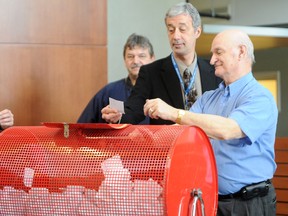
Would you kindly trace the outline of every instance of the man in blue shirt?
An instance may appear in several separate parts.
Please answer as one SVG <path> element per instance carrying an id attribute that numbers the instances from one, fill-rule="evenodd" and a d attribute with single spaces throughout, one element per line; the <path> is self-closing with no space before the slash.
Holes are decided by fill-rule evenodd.
<path id="1" fill-rule="evenodd" d="M 202 128 L 209 137 L 214 151 L 217 165 L 219 194 L 217 215 L 221 216 L 232 215 L 243 216 L 276 215 L 276 197 L 275 190 L 270 180 L 273 176 L 276 169 L 274 146 L 278 115 L 278 110 L 274 99 L 270 91 L 258 83 L 253 76 L 252 71 L 252 66 L 255 60 L 253 44 L 247 34 L 238 30 L 225 30 L 217 35 L 213 41 L 211 50 L 212 54 L 210 63 L 215 66 L 215 75 L 222 78 L 224 80 L 216 90 L 209 91 L 203 94 L 193 105 L 189 111 L 177 109 L 167 104 L 160 99 L 148 100 L 144 106 L 144 113 L 152 118 L 160 118 L 173 121 L 179 124 L 192 125 Z"/>
<path id="2" fill-rule="evenodd" d="M 131 34 L 127 40 L 123 50 L 123 54 L 125 65 L 127 69 L 128 73 L 128 77 L 108 84 L 99 91 L 90 101 L 82 113 L 77 122 L 80 123 L 102 123 L 107 122 L 102 119 L 101 109 L 109 104 L 109 97 L 118 100 L 122 101 L 126 101 L 130 95 L 132 87 L 134 86 L 138 77 L 139 70 L 142 65 L 147 64 L 153 62 L 155 58 L 154 53 L 153 47 L 148 38 L 135 34 Z M 144 120 L 139 124 L 148 124 L 148 117 Z"/>

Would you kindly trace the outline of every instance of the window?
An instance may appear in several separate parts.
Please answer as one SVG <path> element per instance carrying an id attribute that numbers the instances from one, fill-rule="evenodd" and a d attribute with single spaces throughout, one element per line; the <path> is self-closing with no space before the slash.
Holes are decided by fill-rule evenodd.
<path id="1" fill-rule="evenodd" d="M 274 96 L 278 109 L 279 113 L 281 108 L 280 93 L 280 72 L 278 71 L 269 71 L 267 72 L 255 72 L 253 73 L 255 78 L 257 79 L 257 81 L 268 89 L 269 89 L 273 96 Z"/>

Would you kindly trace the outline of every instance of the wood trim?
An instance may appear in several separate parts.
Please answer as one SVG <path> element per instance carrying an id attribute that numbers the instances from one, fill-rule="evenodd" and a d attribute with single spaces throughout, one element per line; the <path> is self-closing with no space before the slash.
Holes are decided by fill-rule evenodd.
<path id="1" fill-rule="evenodd" d="M 276 153 L 275 158 L 276 163 L 288 163 L 288 150 L 279 150 L 277 151 L 276 149 Z"/>
<path id="2" fill-rule="evenodd" d="M 274 176 L 273 179 L 273 183 L 275 188 L 280 189 L 287 189 L 288 191 L 288 177 L 280 177 Z"/>
<path id="3" fill-rule="evenodd" d="M 275 188 L 276 189 L 277 203 L 276 211 L 277 215 L 288 215 L 288 137 L 277 137 L 275 141 L 275 160 L 277 164 L 277 168 L 272 181 Z"/>
<path id="4" fill-rule="evenodd" d="M 277 216 L 278 216 L 282 215 L 280 216 L 288 215 L 288 203 L 283 203 L 277 202 L 277 207 L 276 207 L 277 209 L 276 214 L 277 212 Z"/>
<path id="5" fill-rule="evenodd" d="M 275 141 L 275 150 L 287 150 L 288 152 L 288 138 L 286 137 L 277 137 Z"/>
<path id="6" fill-rule="evenodd" d="M 284 176 L 288 177 L 288 164 L 282 164 L 278 163 L 277 166 L 276 172 L 275 172 L 274 176 L 281 177 L 286 177 Z"/>
<path id="7" fill-rule="evenodd" d="M 276 189 L 277 198 L 277 202 L 287 202 L 288 204 L 288 193 L 286 189 L 282 190 L 284 189 Z"/>

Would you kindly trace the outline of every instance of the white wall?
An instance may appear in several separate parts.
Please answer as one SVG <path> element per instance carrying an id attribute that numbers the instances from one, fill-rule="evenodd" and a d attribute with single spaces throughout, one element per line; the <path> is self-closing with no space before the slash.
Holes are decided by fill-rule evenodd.
<path id="1" fill-rule="evenodd" d="M 111 82 L 127 76 L 127 72 L 125 68 L 122 54 L 124 45 L 129 35 L 133 33 L 141 34 L 149 38 L 154 48 L 154 51 L 157 59 L 165 57 L 169 55 L 171 51 L 168 40 L 164 19 L 167 10 L 173 5 L 179 2 L 184 2 L 184 0 L 112 0 L 108 0 L 108 81 Z"/>

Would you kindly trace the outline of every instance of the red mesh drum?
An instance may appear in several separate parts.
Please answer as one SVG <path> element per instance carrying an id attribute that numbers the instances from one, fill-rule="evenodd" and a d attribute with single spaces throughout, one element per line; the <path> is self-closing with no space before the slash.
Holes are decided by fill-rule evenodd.
<path id="1" fill-rule="evenodd" d="M 194 215 L 204 215 L 211 216 L 216 215 L 217 203 L 217 174 L 214 156 L 209 140 L 203 131 L 196 127 L 169 125 L 165 126 L 114 124 L 82 124 L 44 123 L 44 126 L 16 126 L 5 130 L 0 135 L 0 215 L 68 215 L 131 216 Z"/>

